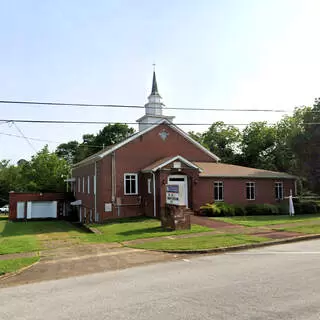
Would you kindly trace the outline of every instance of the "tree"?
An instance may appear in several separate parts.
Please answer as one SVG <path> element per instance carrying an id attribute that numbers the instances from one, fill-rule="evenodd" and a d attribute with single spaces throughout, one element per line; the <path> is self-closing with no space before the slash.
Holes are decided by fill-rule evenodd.
<path id="1" fill-rule="evenodd" d="M 320 165 L 319 161 L 320 157 L 320 99 L 316 99 L 314 104 L 312 108 L 305 108 L 305 109 L 302 115 L 303 119 L 303 126 L 300 133 L 296 135 L 293 144 L 293 148 L 295 151 L 299 160 L 301 171 L 305 178 L 306 186 L 315 192 L 320 193 Z"/>
<path id="2" fill-rule="evenodd" d="M 56 152 L 57 156 L 64 159 L 70 164 L 72 164 L 77 157 L 79 152 L 79 143 L 76 141 L 69 141 L 71 142 L 61 144 L 57 147 Z"/>
<path id="3" fill-rule="evenodd" d="M 1 206 L 8 203 L 9 193 L 11 191 L 21 191 L 21 187 L 20 182 L 21 178 L 20 169 L 18 166 L 11 165 L 9 161 L 10 160 L 4 160 L 0 161 L 0 206 Z"/>
<path id="4" fill-rule="evenodd" d="M 56 148 L 56 154 L 60 157 L 64 159 L 70 164 L 74 164 L 99 151 L 104 147 L 119 143 L 124 140 L 130 136 L 134 133 L 134 129 L 129 127 L 124 124 L 117 123 L 115 124 L 109 124 L 99 131 L 98 135 L 90 134 L 84 134 L 82 138 L 84 142 L 80 143 L 76 141 L 71 141 L 67 143 L 61 144 Z"/>
<path id="5" fill-rule="evenodd" d="M 35 191 L 50 192 L 61 192 L 65 191 L 66 185 L 64 181 L 69 175 L 70 168 L 66 160 L 60 158 L 54 153 L 50 153 L 46 145 L 42 150 L 32 157 L 31 161 L 24 164 L 21 168 L 21 188 L 25 191 L 31 192 Z"/>
<path id="6" fill-rule="evenodd" d="M 212 152 L 221 158 L 222 162 L 234 163 L 239 148 L 240 138 L 241 137 L 240 132 L 236 127 L 224 124 L 224 122 L 214 122 L 207 131 L 203 133 L 200 140 L 202 144 Z"/>
<path id="7" fill-rule="evenodd" d="M 274 151 L 276 143 L 276 130 L 274 126 L 268 126 L 266 122 L 251 122 L 243 131 L 242 136 L 241 147 L 242 151 L 243 165 L 251 167 L 262 168 L 264 169 L 275 170 L 276 168 L 274 161 Z"/>

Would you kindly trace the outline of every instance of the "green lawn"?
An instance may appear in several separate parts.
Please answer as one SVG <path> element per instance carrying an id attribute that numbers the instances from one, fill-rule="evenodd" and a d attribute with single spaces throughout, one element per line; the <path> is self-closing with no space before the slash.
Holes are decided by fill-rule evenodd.
<path id="1" fill-rule="evenodd" d="M 8 260 L 0 260 L 0 275 L 2 275 L 10 272 L 14 272 L 22 268 L 32 264 L 38 261 L 39 259 L 39 257 L 30 257 L 28 258 L 23 258 Z"/>
<path id="2" fill-rule="evenodd" d="M 140 244 L 132 245 L 131 247 L 143 249 L 164 250 L 191 250 L 210 249 L 222 247 L 227 247 L 244 244 L 249 244 L 270 241 L 270 239 L 255 236 L 236 234 L 227 234 L 223 235 L 219 235 L 203 236 L 187 238 L 169 239 L 165 239 L 160 241 L 152 242 L 147 242 Z"/>
<path id="3" fill-rule="evenodd" d="M 120 242 L 138 239 L 158 237 L 172 235 L 201 232 L 212 231 L 214 229 L 196 225 L 192 225 L 191 230 L 171 231 L 163 231 L 161 227 L 161 223 L 159 220 L 150 218 L 142 217 L 137 218 L 131 218 L 118 220 L 114 221 L 101 225 L 90 225 L 98 230 L 103 233 L 100 235 L 95 234 L 93 235 L 86 235 L 85 238 L 87 241 L 98 242 Z"/>
<path id="4" fill-rule="evenodd" d="M 279 230 L 287 231 L 303 233 L 308 234 L 320 234 L 320 225 L 307 225 L 305 226 L 287 227 L 282 228 Z"/>
<path id="5" fill-rule="evenodd" d="M 312 214 L 308 215 L 304 215 L 296 216 L 291 217 L 287 215 L 280 215 L 258 216 L 244 216 L 215 218 L 210 219 L 218 220 L 234 224 L 237 224 L 250 227 L 255 227 L 272 225 L 281 224 L 301 222 L 310 221 L 315 221 L 320 220 L 320 214 Z"/>
<path id="6" fill-rule="evenodd" d="M 0 222 L 0 254 L 5 254 L 36 251 L 42 249 L 42 241 L 46 240 L 47 241 L 58 239 L 65 239 L 80 238 L 85 232 L 63 221 L 39 221 L 17 222 L 13 222 L 9 221 L 5 218 L 1 217 Z"/>
<path id="7" fill-rule="evenodd" d="M 90 242 L 119 242 L 143 238 L 156 237 L 188 233 L 212 231 L 212 229 L 196 225 L 192 226 L 191 230 L 177 231 L 168 232 L 161 230 L 160 221 L 155 219 L 143 217 L 144 218 L 134 218 L 112 221 L 103 225 L 91 225 L 102 232 L 102 234 L 96 234 L 88 233 L 64 221 L 39 221 L 17 222 L 11 222 L 4 218 L 0 219 L 0 254 L 5 254 L 36 251 L 43 249 L 44 242 L 65 241 L 65 246 L 71 243 Z"/>

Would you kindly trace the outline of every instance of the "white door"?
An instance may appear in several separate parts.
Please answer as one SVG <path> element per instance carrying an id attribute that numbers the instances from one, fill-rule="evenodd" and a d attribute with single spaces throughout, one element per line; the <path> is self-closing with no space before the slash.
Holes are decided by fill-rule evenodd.
<path id="1" fill-rule="evenodd" d="M 181 204 L 186 206 L 187 208 L 189 207 L 188 200 L 188 180 L 186 175 L 170 175 L 168 178 L 168 184 L 178 185 L 182 185 L 184 188 L 184 197 Z"/>
<path id="2" fill-rule="evenodd" d="M 25 202 L 17 202 L 17 219 L 23 219 L 25 218 L 24 213 L 25 215 Z"/>
<path id="3" fill-rule="evenodd" d="M 31 211 L 31 218 L 57 218 L 57 201 L 34 201 L 36 202 L 32 202 Z"/>

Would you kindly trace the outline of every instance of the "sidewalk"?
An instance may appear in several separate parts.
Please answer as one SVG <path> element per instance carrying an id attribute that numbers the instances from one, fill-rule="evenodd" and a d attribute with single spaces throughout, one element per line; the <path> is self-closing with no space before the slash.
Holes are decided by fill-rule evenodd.
<path id="1" fill-rule="evenodd" d="M 92 273 L 96 273 L 127 268 L 134 266 L 172 260 L 182 259 L 184 255 L 177 255 L 166 253 L 127 248 L 118 243 L 92 244 L 63 248 L 63 250 L 47 250 L 40 253 L 41 258 L 39 262 L 17 274 L 11 274 L 0 277 L 0 288 L 37 282 L 79 276 Z M 9 259 L 25 257 L 25 253 L 21 254 L 9 255 L 2 255 L 2 259 Z M 28 253 L 29 257 L 38 253 Z"/>

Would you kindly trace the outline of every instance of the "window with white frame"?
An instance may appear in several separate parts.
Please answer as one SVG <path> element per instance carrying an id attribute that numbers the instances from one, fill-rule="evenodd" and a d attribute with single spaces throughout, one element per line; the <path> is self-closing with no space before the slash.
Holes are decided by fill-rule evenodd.
<path id="1" fill-rule="evenodd" d="M 86 178 L 82 177 L 82 191 L 84 194 L 85 190 L 85 179 Z"/>
<path id="2" fill-rule="evenodd" d="M 275 198 L 278 200 L 282 200 L 283 198 L 283 183 L 281 182 L 276 182 L 275 185 Z"/>
<path id="3" fill-rule="evenodd" d="M 78 192 L 81 192 L 81 179 L 82 178 L 78 177 Z"/>
<path id="4" fill-rule="evenodd" d="M 137 195 L 138 193 L 138 175 L 134 173 L 128 173 L 124 174 L 124 194 L 127 195 Z"/>
<path id="5" fill-rule="evenodd" d="M 214 184 L 214 200 L 217 201 L 223 201 L 224 197 L 223 182 L 219 181 L 215 181 Z"/>
<path id="6" fill-rule="evenodd" d="M 87 179 L 87 193 L 90 194 L 90 176 L 88 176 Z"/>
<path id="7" fill-rule="evenodd" d="M 94 191 L 94 194 L 96 194 L 96 175 L 92 178 L 94 178 L 93 182 L 94 186 L 93 184 Z"/>
<path id="8" fill-rule="evenodd" d="M 147 181 L 148 185 L 148 194 L 151 194 L 152 193 L 151 189 L 152 191 L 151 186 L 151 181 L 153 181 L 149 178 Z"/>
<path id="9" fill-rule="evenodd" d="M 246 185 L 246 199 L 249 200 L 255 200 L 255 183 L 253 182 L 247 182 Z"/>

